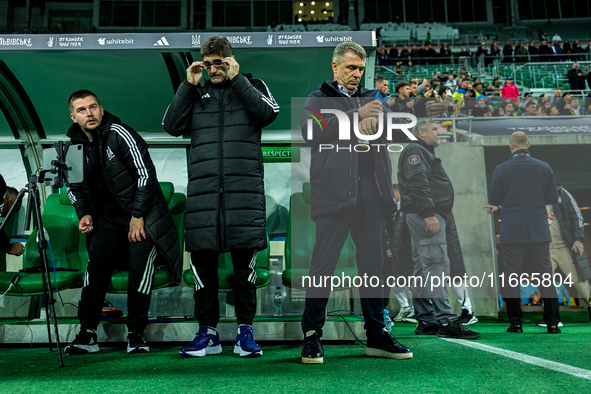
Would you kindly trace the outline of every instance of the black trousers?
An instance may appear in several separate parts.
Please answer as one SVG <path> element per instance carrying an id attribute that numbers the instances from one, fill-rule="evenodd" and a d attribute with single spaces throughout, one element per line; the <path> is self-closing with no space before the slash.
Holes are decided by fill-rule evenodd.
<path id="1" fill-rule="evenodd" d="M 216 251 L 200 251 L 191 253 L 191 267 L 195 280 L 195 315 L 200 326 L 204 325 L 216 328 L 220 314 L 218 296 L 219 283 L 218 278 L 218 260 L 220 252 Z M 248 250 L 235 250 L 231 251 L 234 274 L 234 287 L 237 324 L 252 325 L 256 310 L 256 268 L 257 250 L 250 249 Z"/>
<path id="2" fill-rule="evenodd" d="M 552 270 L 549 247 L 549 243 L 529 243 L 519 244 L 503 243 L 502 250 L 505 277 L 504 284 L 504 293 L 506 297 L 507 311 L 510 323 L 515 324 L 522 324 L 523 314 L 520 303 L 520 286 L 509 286 L 509 275 L 520 277 L 521 273 L 537 274 L 536 276 L 541 279 L 543 274 L 548 274 L 552 275 Z M 560 320 L 559 305 L 555 286 L 552 281 L 549 286 L 543 286 L 541 283 L 539 287 L 544 308 L 543 319 L 548 325 L 556 325 Z"/>
<path id="3" fill-rule="evenodd" d="M 93 230 L 87 239 L 89 256 L 89 261 L 86 272 L 81 296 L 79 316 L 82 329 L 91 329 L 96 330 L 98 326 L 105 296 L 112 276 L 112 271 L 118 263 L 127 257 L 129 265 L 128 305 L 127 326 L 130 332 L 142 333 L 148 323 L 148 317 L 154 273 L 154 261 L 157 255 L 154 243 L 150 238 L 137 242 L 129 242 L 128 237 L 129 223 L 132 216 L 124 216 L 108 217 L 93 218 Z"/>
<path id="4" fill-rule="evenodd" d="M 338 260 L 345 241 L 350 232 L 356 247 L 356 261 L 360 277 L 367 276 L 380 278 L 377 287 L 367 286 L 360 286 L 361 305 L 365 321 L 365 328 L 369 335 L 376 335 L 384 329 L 383 312 L 384 279 L 383 277 L 384 237 L 386 226 L 386 211 L 382 203 L 382 199 L 373 178 L 360 177 L 359 182 L 358 202 L 356 206 L 342 209 L 337 212 L 325 215 L 316 219 L 316 239 L 312 255 L 311 264 L 309 274 L 314 284 L 314 277 L 321 278 L 334 275 Z M 312 330 L 322 333 L 326 315 L 326 308 L 331 289 L 329 280 L 328 286 L 312 287 L 306 289 L 305 309 L 302 319 L 302 331 L 306 332 Z"/>

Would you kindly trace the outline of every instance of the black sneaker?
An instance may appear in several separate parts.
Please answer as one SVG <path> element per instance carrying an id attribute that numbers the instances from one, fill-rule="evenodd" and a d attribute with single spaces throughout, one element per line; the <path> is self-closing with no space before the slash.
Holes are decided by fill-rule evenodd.
<path id="1" fill-rule="evenodd" d="M 321 342 L 320 335 L 315 331 L 308 331 L 305 335 L 303 340 L 301 356 L 302 356 L 302 362 L 306 364 L 323 364 L 323 359 L 324 354 L 323 347 Z"/>
<path id="2" fill-rule="evenodd" d="M 591 307 L 586 308 L 588 309 L 590 320 L 591 322 Z"/>
<path id="3" fill-rule="evenodd" d="M 558 326 L 559 325 L 548 325 L 547 330 L 548 333 L 551 334 L 558 334 L 562 332 Z"/>
<path id="4" fill-rule="evenodd" d="M 368 336 L 366 344 L 365 355 L 374 357 L 378 357 L 394 359 L 409 359 L 413 358 L 413 354 L 411 350 L 398 342 L 390 333 L 385 330 L 379 335 L 375 336 Z"/>
<path id="5" fill-rule="evenodd" d="M 460 317 L 459 318 L 461 321 L 463 325 L 468 325 L 473 324 L 478 322 L 478 320 L 476 316 L 472 313 L 471 313 L 466 309 L 462 309 L 462 313 Z"/>
<path id="6" fill-rule="evenodd" d="M 511 325 L 507 328 L 506 332 L 519 333 L 523 333 L 523 329 L 521 324 L 509 324 Z"/>
<path id="7" fill-rule="evenodd" d="M 76 337 L 69 345 L 65 347 L 65 353 L 69 355 L 79 355 L 97 352 L 99 351 L 99 347 L 97 341 L 97 335 L 95 331 L 88 329 L 84 329 L 79 332 Z"/>
<path id="8" fill-rule="evenodd" d="M 481 334 L 470 330 L 463 326 L 459 319 L 449 323 L 445 326 L 441 325 L 437 334 L 438 337 L 443 338 L 470 339 L 475 339 L 480 338 Z"/>
<path id="9" fill-rule="evenodd" d="M 127 353 L 145 353 L 149 352 L 149 347 L 147 343 L 142 334 L 138 333 L 129 332 L 127 339 L 128 340 Z"/>
<path id="10" fill-rule="evenodd" d="M 415 334 L 420 335 L 437 335 L 437 334 L 439 330 L 439 325 L 436 323 L 427 323 L 419 320 L 417 323 L 417 326 L 415 330 L 414 329 Z"/>
<path id="11" fill-rule="evenodd" d="M 541 327 L 547 327 L 547 324 L 542 320 L 540 320 L 535 322 L 535 325 Z M 560 322 L 556 325 L 559 327 L 563 327 L 563 324 L 564 323 Z"/>

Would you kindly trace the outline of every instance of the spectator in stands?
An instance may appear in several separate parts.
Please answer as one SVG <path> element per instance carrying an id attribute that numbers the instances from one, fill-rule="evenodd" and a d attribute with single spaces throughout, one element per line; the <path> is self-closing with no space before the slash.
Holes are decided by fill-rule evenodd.
<path id="1" fill-rule="evenodd" d="M 580 116 L 584 114 L 584 111 L 580 106 L 578 98 L 574 97 L 569 97 L 565 98 L 565 106 L 562 115 Z"/>
<path id="2" fill-rule="evenodd" d="M 486 104 L 486 100 L 484 96 L 480 96 L 476 98 L 476 104 L 474 108 L 472 110 L 471 115 L 477 117 L 482 117 L 487 113 L 489 109 L 487 105 Z"/>
<path id="3" fill-rule="evenodd" d="M 515 109 L 515 108 L 512 102 L 511 102 L 504 104 L 504 108 L 505 114 L 504 116 L 508 117 L 513 116 L 518 116 L 519 114 Z"/>
<path id="4" fill-rule="evenodd" d="M 401 81 L 395 85 L 395 90 L 397 95 L 394 104 L 389 106 L 393 112 L 412 112 L 410 108 L 406 105 L 410 100 L 411 92 L 410 83 L 405 81 Z"/>
<path id="5" fill-rule="evenodd" d="M 553 104 L 552 105 L 556 107 L 557 106 L 563 101 L 562 97 L 562 93 L 560 89 L 556 89 L 554 93 L 554 97 L 549 101 Z"/>
<path id="6" fill-rule="evenodd" d="M 550 49 L 546 40 L 542 40 L 540 45 L 538 48 L 538 61 L 543 62 L 547 62 L 551 60 L 550 55 L 553 51 Z"/>
<path id="7" fill-rule="evenodd" d="M 428 59 L 427 64 L 434 64 L 436 63 L 435 59 L 437 56 L 437 54 L 435 50 L 433 49 L 431 44 L 428 44 L 427 47 L 426 51 L 427 51 L 426 55 L 427 59 Z"/>
<path id="8" fill-rule="evenodd" d="M 557 187 L 551 167 L 546 163 L 531 157 L 530 146 L 526 133 L 518 131 L 512 134 L 509 140 L 509 146 L 512 156 L 494 170 L 489 193 L 489 205 L 485 206 L 489 214 L 499 210 L 501 214 L 500 236 L 505 274 L 514 276 L 523 273 L 535 273 L 541 277 L 552 273 L 549 244 L 552 240 L 548 224 L 545 205 L 554 204 L 558 201 Z M 542 281 L 539 288 L 542 293 L 544 305 L 544 320 L 547 324 L 547 332 L 553 334 L 561 333 L 558 327 L 560 316 L 556 291 L 552 281 Z M 520 306 L 519 287 L 506 287 L 505 299 L 510 325 L 506 332 L 522 333 L 523 313 Z"/>
<path id="9" fill-rule="evenodd" d="M 528 62 L 528 53 L 526 48 L 521 44 L 516 44 L 514 52 L 515 62 L 521 63 Z"/>
<path id="10" fill-rule="evenodd" d="M 488 53 L 486 47 L 484 43 L 477 49 L 477 51 L 475 55 L 477 60 L 478 60 L 482 57 L 480 56 L 484 56 L 484 64 L 486 67 L 489 63 Z"/>
<path id="11" fill-rule="evenodd" d="M 557 107 L 552 106 L 548 114 L 550 116 L 557 116 L 561 114 Z"/>
<path id="12" fill-rule="evenodd" d="M 519 90 L 516 85 L 513 84 L 513 82 L 512 77 L 507 77 L 504 85 L 501 90 L 501 97 L 505 98 L 509 97 L 511 98 L 515 98 L 519 97 Z"/>
<path id="13" fill-rule="evenodd" d="M 510 40 L 507 40 L 506 44 L 504 46 L 502 51 L 503 55 L 503 62 L 505 63 L 509 63 L 514 61 L 513 56 L 513 47 Z"/>
<path id="14" fill-rule="evenodd" d="M 410 97 L 417 97 L 418 95 L 418 82 L 413 80 L 410 85 Z"/>
<path id="15" fill-rule="evenodd" d="M 379 66 L 384 66 L 390 64 L 388 54 L 386 53 L 385 48 L 379 48 L 378 51 L 377 61 Z"/>
<path id="16" fill-rule="evenodd" d="M 569 60 L 570 60 L 572 56 L 571 57 L 572 51 L 573 53 L 572 47 L 568 40 L 565 40 L 563 44 L 562 51 L 563 55 L 563 59 L 568 61 Z"/>
<path id="17" fill-rule="evenodd" d="M 574 55 L 573 58 L 574 61 L 576 61 L 580 60 L 580 54 L 583 53 L 583 49 L 580 43 L 579 44 L 579 40 L 575 40 L 572 46 L 572 51 Z"/>
<path id="18" fill-rule="evenodd" d="M 560 60 L 558 55 L 560 55 L 562 51 L 562 48 L 558 42 L 551 42 L 553 43 L 548 42 L 549 51 L 548 51 L 550 55 L 549 61 L 551 62 L 555 62 Z"/>
<path id="19" fill-rule="evenodd" d="M 453 94 L 453 101 L 454 103 L 464 97 L 471 88 L 471 82 L 469 78 L 463 78 L 460 83 L 460 85 Z"/>
<path id="20" fill-rule="evenodd" d="M 404 46 L 400 52 L 400 59 L 405 62 L 408 61 L 408 57 L 410 56 L 410 52 L 407 46 Z"/>
<path id="21" fill-rule="evenodd" d="M 531 40 L 527 49 L 529 56 L 530 61 L 533 62 L 537 62 L 539 61 L 538 56 L 539 51 L 537 46 L 535 44 L 534 40 Z"/>
<path id="22" fill-rule="evenodd" d="M 501 52 L 501 50 L 498 45 L 497 42 L 498 41 L 493 41 L 490 48 L 490 55 L 491 61 L 495 58 L 499 56 Z"/>
<path id="23" fill-rule="evenodd" d="M 389 96 L 390 91 L 389 88 L 389 83 L 388 79 L 383 76 L 378 76 L 376 79 L 376 93 L 375 97 L 381 102 L 385 105 L 387 101 Z"/>
<path id="24" fill-rule="evenodd" d="M 537 109 L 538 113 L 542 112 L 545 114 L 549 114 L 551 107 L 552 109 L 552 104 L 548 101 L 542 101 L 540 98 L 540 100 L 537 104 Z"/>
<path id="25" fill-rule="evenodd" d="M 553 38 L 552 36 L 552 41 L 555 42 L 561 42 L 563 41 L 561 37 L 558 33 L 559 32 L 555 32 Z"/>
<path id="26" fill-rule="evenodd" d="M 528 102 L 525 106 L 525 112 L 521 115 L 526 116 L 536 116 L 537 114 L 537 112 L 536 103 L 532 101 L 530 102 Z"/>
<path id="27" fill-rule="evenodd" d="M 432 45 L 431 30 L 429 29 L 426 34 L 426 39 L 425 37 L 424 45 Z"/>
<path id="28" fill-rule="evenodd" d="M 492 116 L 495 117 L 504 117 L 505 115 L 505 111 L 503 107 L 502 106 L 493 110 Z"/>
<path id="29" fill-rule="evenodd" d="M 498 89 L 500 92 L 501 88 L 500 83 L 500 79 L 497 77 L 496 76 L 493 80 L 492 85 L 493 83 L 493 89 Z"/>
<path id="30" fill-rule="evenodd" d="M 396 42 L 395 44 L 394 42 L 388 54 L 389 60 L 391 64 L 395 64 L 398 60 L 399 56 L 399 52 L 396 46 Z"/>
<path id="31" fill-rule="evenodd" d="M 475 97 L 477 98 L 485 95 L 483 89 L 483 84 L 480 82 L 478 82 L 473 84 L 474 96 Z"/>
<path id="32" fill-rule="evenodd" d="M 416 63 L 418 59 L 418 49 L 416 45 L 413 45 L 411 48 L 409 55 L 411 59 L 411 61 Z"/>
<path id="33" fill-rule="evenodd" d="M 450 260 L 447 254 L 447 238 L 454 236 L 449 224 L 453 222 L 453 188 L 450 180 L 443 168 L 440 160 L 435 155 L 435 149 L 439 144 L 439 132 L 433 122 L 420 118 L 413 129 L 413 134 L 417 139 L 404 148 L 399 158 L 398 167 L 398 178 L 401 197 L 401 209 L 405 215 L 406 223 L 411 235 L 412 257 L 414 265 L 414 275 L 425 277 L 446 275 L 450 274 Z M 464 327 L 456 314 L 452 312 L 449 302 L 447 286 L 443 285 L 437 287 L 417 286 L 412 288 L 413 301 L 418 322 L 415 332 L 420 335 L 435 335 L 445 338 L 477 339 L 481 335 Z"/>
<path id="34" fill-rule="evenodd" d="M 452 53 L 450 48 L 447 43 L 443 43 L 443 45 L 441 46 L 439 55 L 442 63 L 451 63 L 451 59 Z"/>
<path id="35" fill-rule="evenodd" d="M 572 64 L 572 68 L 568 71 L 567 76 L 570 86 L 570 90 L 574 92 L 577 96 L 581 91 L 585 90 L 585 81 L 586 77 L 585 72 L 579 70 L 579 64 L 580 63 L 576 62 Z"/>
<path id="36" fill-rule="evenodd" d="M 530 92 L 526 92 L 525 94 L 524 92 L 523 100 L 520 106 L 520 109 L 524 112 L 528 103 L 532 102 L 535 104 L 537 104 L 537 102 L 534 98 L 532 93 Z"/>

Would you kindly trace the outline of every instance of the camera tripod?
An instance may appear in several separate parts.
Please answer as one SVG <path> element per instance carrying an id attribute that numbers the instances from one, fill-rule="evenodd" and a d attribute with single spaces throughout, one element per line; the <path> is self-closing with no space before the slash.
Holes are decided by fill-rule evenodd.
<path id="1" fill-rule="evenodd" d="M 51 321 L 53 321 L 55 332 L 57 349 L 60 367 L 64 366 L 58 328 L 57 318 L 55 310 L 55 299 L 51 287 L 51 279 L 48 259 L 46 253 L 48 245 L 48 241 L 42 221 L 41 204 L 38 183 L 42 184 L 46 182 L 45 174 L 49 173 L 58 174 L 53 185 L 60 186 L 65 182 L 67 182 L 69 169 L 65 162 L 65 158 L 70 143 L 59 142 L 54 145 L 58 154 L 57 160 L 52 161 L 52 169 L 39 171 L 39 176 L 34 174 L 29 177 L 29 182 L 24 188 L 19 191 L 15 202 L 8 213 L 4 221 L 0 227 L 0 231 L 4 231 L 4 228 L 17 209 L 21 205 L 24 195 L 28 193 L 29 197 L 27 203 L 24 228 L 27 232 L 30 229 L 31 217 L 33 218 L 33 223 L 37 230 L 37 244 L 41 263 L 40 267 L 42 278 L 44 301 L 46 312 L 46 321 L 47 325 L 49 350 L 53 351 L 52 337 L 51 332 Z"/>

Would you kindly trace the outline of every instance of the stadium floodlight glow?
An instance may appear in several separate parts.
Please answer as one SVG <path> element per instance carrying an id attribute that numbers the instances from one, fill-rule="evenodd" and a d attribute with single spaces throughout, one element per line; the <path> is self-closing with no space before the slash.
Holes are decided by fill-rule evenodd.
<path id="1" fill-rule="evenodd" d="M 302 2 L 298 5 L 303 6 L 304 6 L 304 3 Z"/>
<path id="2" fill-rule="evenodd" d="M 312 0 L 311 5 L 315 5 L 315 2 L 313 1 Z"/>
<path id="3" fill-rule="evenodd" d="M 298 13 L 301 14 L 302 14 L 302 10 L 299 10 Z"/>
<path id="4" fill-rule="evenodd" d="M 324 14 L 328 14 L 327 13 L 326 9 L 325 11 L 323 11 Z"/>
<path id="5" fill-rule="evenodd" d="M 298 18 L 298 22 L 302 22 L 302 18 Z"/>
<path id="6" fill-rule="evenodd" d="M 311 14 L 314 14 L 315 13 L 313 9 L 311 12 Z"/>
<path id="7" fill-rule="evenodd" d="M 325 5 L 328 6 L 329 6 L 329 3 L 327 1 Z"/>

